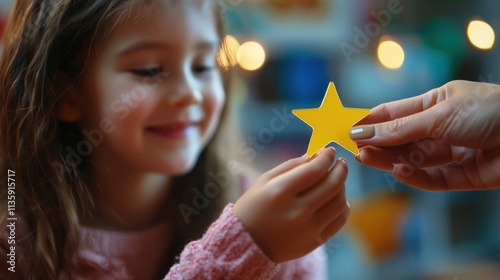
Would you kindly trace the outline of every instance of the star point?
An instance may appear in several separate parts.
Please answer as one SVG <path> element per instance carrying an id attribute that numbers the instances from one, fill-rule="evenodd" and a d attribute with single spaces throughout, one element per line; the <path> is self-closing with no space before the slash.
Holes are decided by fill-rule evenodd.
<path id="1" fill-rule="evenodd" d="M 352 126 L 368 115 L 371 109 L 347 108 L 343 106 L 336 90 L 334 83 L 330 82 L 320 107 L 316 108 L 300 109 L 291 110 L 293 114 L 310 126 L 313 130 L 307 151 L 307 155 L 311 156 L 330 143 L 335 142 L 355 155 L 359 153 L 356 143 L 350 138 L 349 133 Z"/>

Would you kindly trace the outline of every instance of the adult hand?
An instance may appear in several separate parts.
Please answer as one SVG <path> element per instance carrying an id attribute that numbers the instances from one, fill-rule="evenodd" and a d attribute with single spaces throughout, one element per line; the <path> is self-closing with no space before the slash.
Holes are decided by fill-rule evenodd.
<path id="1" fill-rule="evenodd" d="M 423 190 L 433 191 L 454 190 L 482 190 L 500 188 L 500 86 L 492 84 L 462 81 L 453 81 L 422 95 L 411 98 L 380 105 L 373 109 L 369 116 L 351 130 L 351 137 L 360 147 L 360 153 L 356 158 L 363 163 L 381 170 L 392 171 L 395 178 L 407 184 Z"/>
<path id="2" fill-rule="evenodd" d="M 347 174 L 347 166 L 344 160 L 340 159 L 335 163 L 335 152 L 333 148 L 326 148 L 318 155 L 310 159 L 306 156 L 290 160 L 278 166 L 259 177 L 247 192 L 235 203 L 234 210 L 257 244 L 269 258 L 275 262 L 281 262 L 297 258 L 307 254 L 325 242 L 346 223 L 349 213 L 349 207 L 345 197 L 345 182 Z"/>

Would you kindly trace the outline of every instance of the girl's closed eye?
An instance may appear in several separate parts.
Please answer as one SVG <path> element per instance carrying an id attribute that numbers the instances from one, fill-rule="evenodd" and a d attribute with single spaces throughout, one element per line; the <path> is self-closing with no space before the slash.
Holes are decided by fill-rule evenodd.
<path id="1" fill-rule="evenodd" d="M 138 69 L 134 69 L 130 71 L 133 74 L 142 77 L 153 77 L 160 74 L 162 71 L 163 70 L 159 67 L 147 67 L 149 68 Z"/>
<path id="2" fill-rule="evenodd" d="M 211 72 L 215 67 L 211 65 L 207 64 L 200 64 L 202 65 L 197 65 L 193 66 L 193 72 L 197 73 L 198 74 L 202 74 Z"/>

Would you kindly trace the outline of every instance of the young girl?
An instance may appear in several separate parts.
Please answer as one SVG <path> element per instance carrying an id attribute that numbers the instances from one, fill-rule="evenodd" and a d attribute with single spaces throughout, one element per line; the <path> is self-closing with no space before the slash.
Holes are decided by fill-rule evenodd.
<path id="1" fill-rule="evenodd" d="M 219 68 L 216 60 L 222 35 L 221 8 L 212 0 L 19 0 L 14 5 L 3 39 L 4 49 L 0 66 L 1 120 L 1 211 L 0 278 L 5 279 L 183 279 L 220 279 L 315 278 L 326 257 L 312 252 L 343 226 L 349 213 L 344 189 L 347 167 L 344 159 L 334 162 L 335 152 L 329 147 L 313 158 L 301 157 L 288 161 L 259 177 L 235 204 L 228 203 L 230 190 L 240 188 L 246 181 L 233 161 L 224 160 L 215 147 L 225 144 L 219 128 L 225 115 L 225 88 L 228 72 Z"/>

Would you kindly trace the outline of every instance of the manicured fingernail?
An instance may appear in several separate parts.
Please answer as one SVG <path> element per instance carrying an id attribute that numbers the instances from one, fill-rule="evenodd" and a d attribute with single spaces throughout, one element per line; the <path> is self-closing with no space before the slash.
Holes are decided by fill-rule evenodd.
<path id="1" fill-rule="evenodd" d="M 342 161 L 347 167 L 347 163 L 346 159 L 342 158 L 339 158 L 339 161 Z"/>
<path id="2" fill-rule="evenodd" d="M 375 134 L 374 127 L 370 125 L 365 125 L 367 126 L 361 126 L 355 127 L 350 130 L 350 136 L 352 140 L 359 140 L 372 138 L 374 135 Z"/>
<path id="3" fill-rule="evenodd" d="M 346 200 L 347 207 L 350 208 L 351 208 L 349 202 Z"/>

